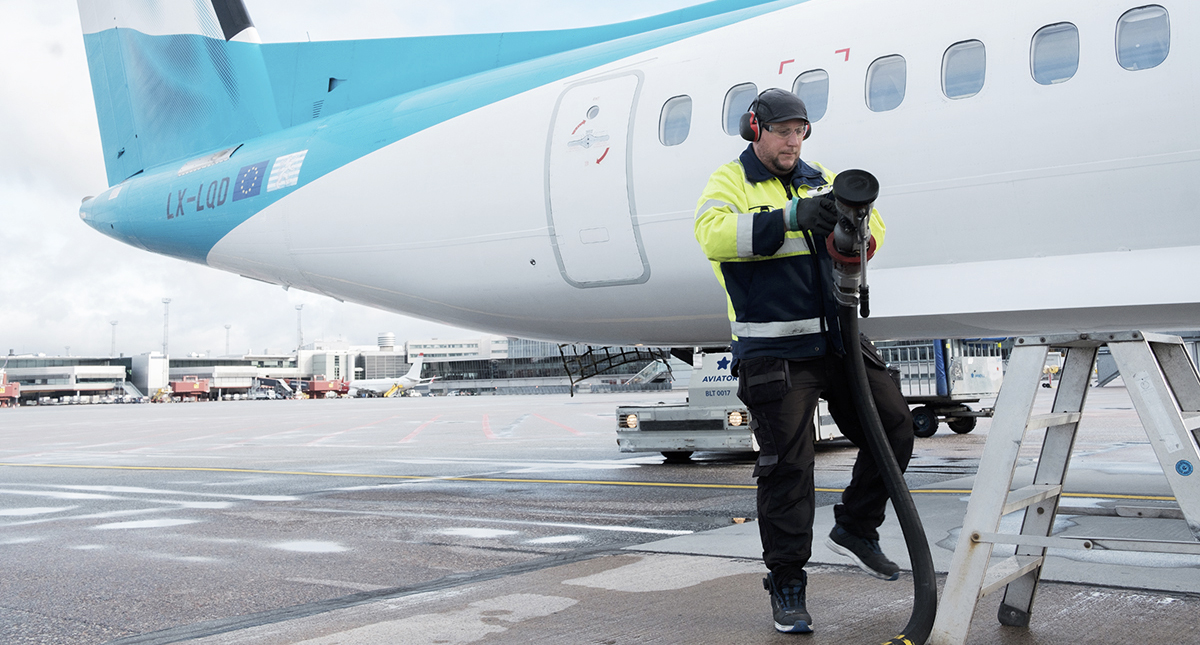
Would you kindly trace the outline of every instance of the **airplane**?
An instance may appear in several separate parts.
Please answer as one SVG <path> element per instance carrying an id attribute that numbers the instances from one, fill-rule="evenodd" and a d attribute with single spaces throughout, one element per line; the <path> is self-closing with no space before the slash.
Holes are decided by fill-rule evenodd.
<path id="1" fill-rule="evenodd" d="M 801 154 L 834 170 L 865 167 L 882 182 L 878 207 L 889 229 L 869 271 L 873 313 L 862 329 L 877 339 L 977 337 L 1129 329 L 1194 330 L 1200 317 L 1200 226 L 1193 224 L 1200 167 L 1200 130 L 1191 125 L 1200 94 L 1193 72 L 1200 63 L 1200 4 L 1178 0 L 1026 0 L 967 4 L 928 0 L 715 0 L 653 17 L 601 26 L 554 31 L 264 44 L 241 0 L 184 3 L 78 0 L 110 188 L 83 202 L 79 216 L 97 231 L 136 247 L 271 283 L 443 323 L 516 337 L 597 344 L 696 347 L 729 345 L 725 298 L 692 234 L 695 205 L 710 173 L 745 149 L 736 122 L 759 90 L 795 88 L 808 104 L 813 131 Z"/>
<path id="2" fill-rule="evenodd" d="M 421 378 L 420 376 L 423 364 L 423 354 L 417 357 L 412 363 L 409 371 L 404 375 L 396 378 L 364 379 L 353 380 L 350 384 L 351 396 L 358 396 L 357 390 L 365 390 L 379 396 L 388 397 L 401 394 L 408 390 L 424 384 L 433 382 L 437 377 Z"/>

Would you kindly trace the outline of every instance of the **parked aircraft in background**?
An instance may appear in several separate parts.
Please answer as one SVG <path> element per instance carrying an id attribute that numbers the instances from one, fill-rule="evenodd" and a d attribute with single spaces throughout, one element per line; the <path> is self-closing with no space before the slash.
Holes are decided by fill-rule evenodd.
<path id="1" fill-rule="evenodd" d="M 419 355 L 413 362 L 409 370 L 405 375 L 394 378 L 372 379 L 360 379 L 350 382 L 351 396 L 357 395 L 356 390 L 365 390 L 381 396 L 390 396 L 399 395 L 417 386 L 433 382 L 436 377 L 422 378 L 420 376 L 423 364 L 423 355 Z"/>
<path id="2" fill-rule="evenodd" d="M 1168 0 L 1147 4 L 1125 0 L 1015 0 L 967 4 L 928 0 L 719 0 L 633 22 L 558 31 L 328 42 L 262 43 L 241 0 L 183 3 L 79 0 L 110 188 L 83 203 L 80 216 L 96 230 L 138 247 L 288 287 L 496 334 L 597 344 L 707 346 L 729 343 L 725 299 L 692 235 L 693 208 L 710 172 L 745 148 L 735 124 L 757 92 L 768 87 L 794 88 L 807 101 L 814 131 L 802 154 L 831 168 L 864 167 L 880 177 L 887 238 L 870 271 L 874 315 L 863 328 L 878 338 L 936 338 L 1132 328 L 1191 329 L 1200 319 L 1200 227 L 1193 222 L 1200 191 L 1200 129 L 1194 127 L 1193 106 L 1200 104 L 1200 3 Z"/>

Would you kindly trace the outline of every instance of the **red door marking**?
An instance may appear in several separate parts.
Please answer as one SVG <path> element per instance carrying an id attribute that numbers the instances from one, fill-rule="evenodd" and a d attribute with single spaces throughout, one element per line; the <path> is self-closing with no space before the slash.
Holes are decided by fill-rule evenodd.
<path id="1" fill-rule="evenodd" d="M 796 62 L 794 58 L 789 60 L 783 61 L 780 63 L 779 70 L 779 74 L 781 75 L 783 74 L 784 66 L 788 64 Z"/>
<path id="2" fill-rule="evenodd" d="M 844 49 L 835 50 L 835 54 L 840 54 L 844 53 L 844 61 L 848 63 L 850 50 L 848 47 Z"/>
<path id="3" fill-rule="evenodd" d="M 603 161 L 603 160 L 607 155 L 610 149 L 611 148 L 606 148 L 606 149 L 602 155 L 598 158 L 596 163 L 598 164 Z"/>
<path id="4" fill-rule="evenodd" d="M 573 135 L 577 132 L 579 128 L 586 124 L 586 119 L 579 124 L 578 124 L 571 134 Z"/>

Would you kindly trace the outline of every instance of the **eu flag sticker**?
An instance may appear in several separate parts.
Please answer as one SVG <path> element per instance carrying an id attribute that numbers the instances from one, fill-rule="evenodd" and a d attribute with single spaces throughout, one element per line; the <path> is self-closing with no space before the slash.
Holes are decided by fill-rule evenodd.
<path id="1" fill-rule="evenodd" d="M 236 202 L 243 199 L 259 195 L 261 190 L 266 168 L 269 160 L 264 161 L 251 165 L 242 168 L 239 173 L 234 187 L 232 200 Z"/>

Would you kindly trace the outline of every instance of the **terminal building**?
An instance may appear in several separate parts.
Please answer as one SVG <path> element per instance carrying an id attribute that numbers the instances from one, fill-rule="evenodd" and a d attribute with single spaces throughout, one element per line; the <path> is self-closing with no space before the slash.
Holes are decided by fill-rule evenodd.
<path id="1" fill-rule="evenodd" d="M 132 395 L 124 386 L 132 380 L 132 361 L 126 358 L 58 357 L 13 357 L 8 357 L 4 370 L 8 381 L 20 384 L 20 398 L 24 402 L 46 398 L 74 397 L 81 402 L 85 396 L 90 402 L 93 397 L 107 397 Z"/>
<path id="2" fill-rule="evenodd" d="M 160 352 L 114 357 L 43 356 L 7 356 L 4 370 L 9 381 L 20 385 L 20 401 L 25 404 L 124 402 L 168 398 L 172 393 L 172 383 L 197 381 L 206 384 L 208 398 L 245 398 L 266 387 L 285 395 L 298 391 L 300 381 L 327 380 L 353 381 L 363 379 L 387 379 L 405 376 L 419 356 L 422 363 L 421 377 L 435 380 L 418 388 L 432 394 L 546 394 L 572 391 L 572 384 L 557 343 L 485 335 L 469 338 L 412 340 L 399 345 L 392 333 L 380 334 L 375 345 L 356 346 L 344 341 L 315 341 L 293 352 L 272 350 L 238 356 L 197 356 L 167 357 Z M 599 384 L 608 386 L 624 383 L 653 361 L 647 360 L 625 364 L 616 371 L 584 381 L 583 386 Z M 670 388 L 670 382 L 659 382 L 655 388 Z M 690 366 L 672 365 L 686 373 Z"/>

